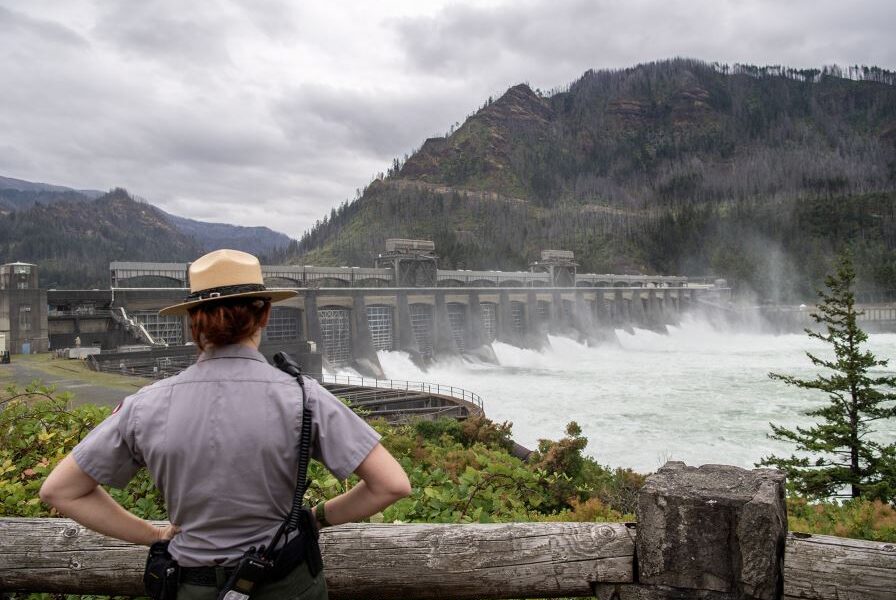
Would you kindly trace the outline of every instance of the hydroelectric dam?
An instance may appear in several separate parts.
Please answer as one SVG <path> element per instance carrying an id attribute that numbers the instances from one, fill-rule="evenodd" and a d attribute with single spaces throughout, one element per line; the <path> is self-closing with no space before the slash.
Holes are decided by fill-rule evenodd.
<path id="1" fill-rule="evenodd" d="M 544 250 L 527 272 L 439 270 L 436 249 L 431 241 L 390 239 L 372 267 L 262 266 L 267 287 L 297 290 L 299 296 L 275 305 L 261 348 L 266 355 L 284 348 L 305 357 L 310 372 L 315 372 L 315 354 L 322 371 L 349 367 L 366 376 L 382 376 L 376 352 L 402 350 L 421 364 L 440 357 L 466 355 L 492 361 L 491 342 L 498 341 L 526 348 L 541 348 L 550 334 L 561 334 L 596 343 L 613 339 L 615 329 L 636 327 L 658 330 L 677 323 L 681 315 L 697 303 L 716 304 L 727 299 L 729 291 L 723 280 L 701 284 L 674 276 L 580 274 L 572 251 Z M 49 342 L 52 348 L 72 347 L 77 336 L 84 346 L 101 347 L 104 351 L 131 344 L 166 350 L 177 365 L 177 348 L 191 341 L 187 317 L 160 317 L 157 310 L 180 301 L 188 292 L 188 263 L 152 263 L 116 262 L 110 263 L 110 290 L 48 290 Z"/>

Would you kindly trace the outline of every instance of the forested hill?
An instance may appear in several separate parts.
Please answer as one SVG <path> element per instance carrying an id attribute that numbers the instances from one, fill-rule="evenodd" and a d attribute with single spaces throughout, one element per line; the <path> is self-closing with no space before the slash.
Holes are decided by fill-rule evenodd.
<path id="1" fill-rule="evenodd" d="M 114 261 L 148 261 L 171 262 L 192 260 L 203 252 L 197 242 L 174 227 L 160 210 L 147 203 L 135 201 L 123 190 L 117 189 L 94 200 L 61 200 L 48 204 L 36 204 L 28 208 L 0 216 L 0 262 L 24 261 L 38 264 L 41 288 L 107 288 L 109 284 L 109 262 Z"/>
<path id="2" fill-rule="evenodd" d="M 584 272 L 653 272 L 725 276 L 771 300 L 804 297 L 819 283 L 833 253 L 848 245 L 855 251 L 864 286 L 892 287 L 896 270 L 896 74 L 876 68 L 805 70 L 714 65 L 680 58 L 616 71 L 590 71 L 566 88 L 545 94 L 518 84 L 494 102 L 490 100 L 447 137 L 426 140 L 418 151 L 367 187 L 361 197 L 334 210 L 301 240 L 295 262 L 369 265 L 387 237 L 432 237 L 446 268 L 524 268 L 544 247 L 574 250 Z"/>
<path id="3" fill-rule="evenodd" d="M 202 253 L 221 248 L 233 248 L 262 256 L 285 251 L 293 241 L 288 236 L 265 227 L 252 227 L 199 221 L 169 214 L 145 202 L 139 201 L 140 210 L 151 212 L 153 217 L 148 223 L 140 219 L 132 219 L 133 214 L 126 210 L 123 234 L 128 235 L 141 224 L 148 224 L 150 237 L 156 234 L 158 229 L 178 233 L 173 252 L 188 246 L 198 250 L 186 255 L 190 261 Z M 0 176 L 0 218 L 9 217 L 8 223 L 31 219 L 42 220 L 57 212 L 67 215 L 76 214 L 75 220 L 101 210 L 103 206 L 89 203 L 105 194 L 94 190 L 77 190 L 61 186 L 9 178 Z M 97 254 L 91 254 L 94 233 L 79 232 L 69 227 L 66 234 L 69 245 L 83 247 L 79 264 L 69 264 L 70 276 L 57 269 L 57 285 L 68 287 L 95 286 L 96 273 L 104 273 L 108 268 L 108 253 L 115 260 L 144 260 L 109 253 L 104 245 L 95 246 Z M 56 241 L 50 230 L 44 235 L 29 238 L 19 226 L 8 230 L 9 237 L 0 238 L 0 248 L 19 248 L 18 259 L 27 262 L 37 262 L 54 255 Z M 115 190 L 111 196 L 133 200 L 124 190 Z M 180 260 L 160 253 L 160 260 L 166 262 Z M 146 252 L 137 249 L 134 256 L 144 256 Z M 46 247 L 41 245 L 43 241 L 51 241 L 51 245 Z M 144 233 L 133 231 L 139 239 Z M 89 280 L 81 277 L 89 272 Z M 108 220 L 102 215 L 100 223 Z M 85 204 L 80 209 L 74 204 Z M 41 275 L 42 286 L 46 278 Z M 17 217 L 11 215 L 16 212 L 21 214 Z M 109 278 L 103 275 L 104 282 Z"/>

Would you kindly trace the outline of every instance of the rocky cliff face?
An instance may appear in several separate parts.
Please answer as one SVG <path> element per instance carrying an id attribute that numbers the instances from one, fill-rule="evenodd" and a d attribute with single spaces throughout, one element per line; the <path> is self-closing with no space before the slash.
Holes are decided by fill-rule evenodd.
<path id="1" fill-rule="evenodd" d="M 542 144 L 546 139 L 555 114 L 549 102 L 536 94 L 524 83 L 511 88 L 500 98 L 473 115 L 450 138 L 430 138 L 405 164 L 400 172 L 400 179 L 450 185 L 466 185 L 473 190 L 502 189 L 520 191 L 524 186 L 513 164 L 515 147 L 529 139 Z"/>

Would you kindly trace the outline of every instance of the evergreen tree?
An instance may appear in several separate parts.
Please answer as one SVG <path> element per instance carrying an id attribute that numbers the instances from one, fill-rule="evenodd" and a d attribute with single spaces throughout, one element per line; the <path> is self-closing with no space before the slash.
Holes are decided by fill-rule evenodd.
<path id="1" fill-rule="evenodd" d="M 828 403 L 819 408 L 807 411 L 807 415 L 820 418 L 821 422 L 808 428 L 798 427 L 790 429 L 772 424 L 772 438 L 795 443 L 799 452 L 813 454 L 815 458 L 792 455 L 788 458 L 770 456 L 763 459 L 759 465 L 776 467 L 783 470 L 797 491 L 812 497 L 836 496 L 841 488 L 849 486 L 850 496 L 882 499 L 896 503 L 896 443 L 885 445 L 868 439 L 873 421 L 896 417 L 896 392 L 896 376 L 870 374 L 870 370 L 887 366 L 889 360 L 880 360 L 871 351 L 861 348 L 868 336 L 858 325 L 853 288 L 855 273 L 850 255 L 841 255 L 835 274 L 826 278 L 827 291 L 818 291 L 821 301 L 812 316 L 822 327 L 821 331 L 805 330 L 810 337 L 821 340 L 832 346 L 835 358 L 828 360 L 806 352 L 813 365 L 827 370 L 810 380 L 774 373 L 768 374 L 772 378 L 800 388 L 822 391 L 828 395 Z"/>

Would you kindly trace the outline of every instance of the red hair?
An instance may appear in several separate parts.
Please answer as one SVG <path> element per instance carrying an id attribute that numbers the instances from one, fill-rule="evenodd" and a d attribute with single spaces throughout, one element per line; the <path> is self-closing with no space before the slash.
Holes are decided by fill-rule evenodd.
<path id="1" fill-rule="evenodd" d="M 266 324 L 270 301 L 265 298 L 251 298 L 219 301 L 201 304 L 189 311 L 192 337 L 200 351 L 204 351 L 208 345 L 221 346 L 238 343 L 250 338 L 257 330 Z"/>

